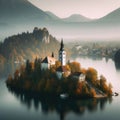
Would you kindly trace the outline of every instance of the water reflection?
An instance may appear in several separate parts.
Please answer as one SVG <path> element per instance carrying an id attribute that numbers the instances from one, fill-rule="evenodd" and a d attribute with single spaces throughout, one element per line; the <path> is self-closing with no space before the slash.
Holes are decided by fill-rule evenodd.
<path id="1" fill-rule="evenodd" d="M 115 66 L 118 71 L 120 71 L 120 63 L 115 62 Z"/>
<path id="2" fill-rule="evenodd" d="M 112 101 L 112 98 L 108 98 L 94 99 L 84 99 L 80 100 L 70 99 L 63 99 L 52 97 L 40 96 L 37 94 L 38 95 L 33 94 L 35 95 L 28 93 L 23 93 L 19 91 L 15 91 L 9 88 L 8 87 L 9 92 L 10 92 L 20 101 L 22 105 L 25 105 L 28 109 L 28 110 L 32 108 L 33 106 L 37 112 L 39 110 L 43 112 L 41 113 L 47 114 L 51 112 L 57 112 L 59 115 L 60 120 L 65 120 L 65 115 L 66 117 L 67 113 L 72 112 L 79 115 L 84 115 L 84 114 L 86 110 L 90 112 L 94 112 L 98 110 L 104 110 L 107 102 L 109 105 Z"/>

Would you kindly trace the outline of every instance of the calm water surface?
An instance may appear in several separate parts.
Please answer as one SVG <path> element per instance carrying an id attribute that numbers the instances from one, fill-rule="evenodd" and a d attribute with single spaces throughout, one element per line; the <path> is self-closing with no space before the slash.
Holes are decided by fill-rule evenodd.
<path id="1" fill-rule="evenodd" d="M 0 80 L 0 120 L 120 120 L 120 96 L 111 98 L 112 99 L 102 99 L 98 100 L 94 99 L 84 100 L 76 100 L 78 101 L 72 100 L 65 100 L 57 99 L 57 100 L 53 98 L 49 99 L 40 98 L 39 100 L 31 98 L 28 96 L 10 92 L 7 88 L 5 84 L 5 79 L 7 78 L 4 78 Z M 97 60 L 85 59 L 77 58 L 76 60 L 81 62 L 82 67 L 87 68 L 92 66 L 93 67 L 97 69 L 99 73 L 99 75 L 102 74 L 109 80 L 107 81 L 113 83 L 113 90 L 118 92 L 119 94 L 120 90 L 120 74 L 119 70 L 116 70 L 114 63 L 112 60 L 106 61 L 105 59 L 101 60 Z"/>

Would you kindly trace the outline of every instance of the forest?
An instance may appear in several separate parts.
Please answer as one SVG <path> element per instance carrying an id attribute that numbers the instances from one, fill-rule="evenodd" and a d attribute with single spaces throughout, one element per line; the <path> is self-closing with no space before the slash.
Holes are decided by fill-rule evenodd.
<path id="1" fill-rule="evenodd" d="M 98 74 L 96 70 L 93 68 L 88 68 L 87 70 L 81 67 L 80 63 L 76 62 L 71 62 L 66 65 L 71 71 L 71 73 L 70 75 L 66 77 L 66 76 L 64 73 L 61 79 L 58 79 L 57 75 L 56 74 L 56 69 L 61 65 L 59 61 L 56 62 L 56 64 L 51 66 L 50 69 L 44 70 L 41 69 L 41 60 L 36 58 L 34 62 L 30 62 L 29 60 L 26 61 L 26 65 L 22 65 L 20 68 L 15 71 L 14 76 L 10 75 L 9 76 L 6 82 L 7 87 L 13 91 L 16 91 L 21 94 L 22 93 L 27 93 L 33 95 L 38 94 L 36 95 L 58 96 L 64 93 L 69 95 L 70 97 L 77 98 L 85 97 L 86 98 L 92 97 L 96 97 L 96 95 L 101 94 L 107 97 L 112 95 L 112 85 L 107 83 L 106 77 L 102 76 L 99 78 L 98 79 Z M 81 72 L 85 74 L 86 76 L 85 81 L 79 82 L 79 80 L 72 77 L 72 74 L 76 72 Z"/>

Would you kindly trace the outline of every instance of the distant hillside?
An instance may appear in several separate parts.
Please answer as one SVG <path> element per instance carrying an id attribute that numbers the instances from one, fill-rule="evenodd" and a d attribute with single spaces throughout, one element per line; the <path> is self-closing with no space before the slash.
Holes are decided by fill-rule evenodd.
<path id="1" fill-rule="evenodd" d="M 36 7 L 26 0 L 0 0 L 0 21 L 5 22 L 5 21 L 8 22 L 12 22 L 12 20 L 14 20 L 13 23 L 16 21 L 17 22 L 25 22 L 20 20 L 29 20 L 29 21 L 34 19 L 35 21 L 35 19 L 44 20 L 48 20 L 52 19 L 49 15 L 44 12 Z"/>
<path id="2" fill-rule="evenodd" d="M 31 28 L 31 31 L 34 26 L 39 26 L 37 25 L 44 27 L 43 24 L 47 23 L 49 20 L 49 22 L 54 20 L 53 18 L 46 13 L 40 9 L 33 5 L 29 2 L 26 0 L 0 0 L 0 27 L 3 27 L 1 28 L 0 29 L 0 35 L 2 38 L 6 38 L 4 37 L 19 33 L 28 29 L 30 30 Z"/>
<path id="3" fill-rule="evenodd" d="M 60 19 L 52 13 L 50 12 L 45 12 L 38 8 L 28 1 L 26 0 L 0 0 L 0 41 L 3 41 L 5 37 L 20 33 L 23 31 L 28 31 L 26 30 L 32 31 L 32 29 L 36 26 L 44 27 L 48 28 L 51 34 L 57 36 L 55 37 L 60 38 L 62 37 L 67 39 L 70 40 L 71 38 L 79 40 L 108 40 L 110 39 L 115 40 L 119 40 L 120 38 L 120 33 L 119 35 L 120 27 L 120 9 L 118 9 L 114 11 L 108 15 L 100 19 L 96 20 L 90 20 L 90 19 L 80 15 L 73 15 L 69 17 L 64 19 Z"/>
<path id="4" fill-rule="evenodd" d="M 60 46 L 58 41 L 53 37 L 51 36 L 46 28 L 41 29 L 35 28 L 34 29 L 32 33 L 30 33 L 28 32 L 12 36 L 5 39 L 3 43 L 0 44 L 0 55 L 4 57 L 7 60 L 13 62 L 17 61 L 18 62 L 22 62 L 27 59 L 31 59 L 30 60 L 37 58 L 36 57 L 42 58 L 40 57 L 45 57 L 47 55 L 51 55 L 52 52 L 54 52 L 56 57 L 57 58 L 59 46 Z"/>
<path id="5" fill-rule="evenodd" d="M 45 12 L 55 20 L 60 20 L 60 18 L 51 12 L 49 11 L 47 11 Z"/>
<path id="6" fill-rule="evenodd" d="M 92 20 L 88 18 L 78 14 L 74 14 L 69 17 L 62 19 L 63 21 L 70 22 L 87 22 Z"/>
<path id="7" fill-rule="evenodd" d="M 56 38 L 51 35 L 46 28 L 40 29 L 36 27 L 35 27 L 33 31 L 31 32 L 24 32 L 20 34 L 11 36 L 5 39 L 3 43 L 2 41 L 0 44 L 0 76 L 6 74 L 14 72 L 15 69 L 22 64 L 24 64 L 28 58 L 31 61 L 33 61 L 36 57 L 42 59 L 47 56 L 51 56 L 53 51 L 56 60 L 58 57 L 58 52 L 60 48 L 60 44 L 56 39 Z M 66 46 L 65 48 L 67 52 L 67 59 L 70 55 L 70 52 Z"/>
<path id="8" fill-rule="evenodd" d="M 112 12 L 100 19 L 98 21 L 111 22 L 119 22 L 120 24 L 120 8 L 116 9 L 116 10 Z"/>

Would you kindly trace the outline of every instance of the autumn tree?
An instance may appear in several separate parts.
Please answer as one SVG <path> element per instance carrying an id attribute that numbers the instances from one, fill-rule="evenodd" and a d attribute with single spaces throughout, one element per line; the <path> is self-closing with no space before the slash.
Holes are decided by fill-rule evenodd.
<path id="1" fill-rule="evenodd" d="M 18 80 L 18 79 L 20 75 L 20 74 L 19 70 L 16 70 L 14 74 L 14 79 Z"/>
<path id="2" fill-rule="evenodd" d="M 80 70 L 81 66 L 79 62 L 70 62 L 72 63 L 68 63 L 68 64 L 70 68 L 72 73 L 76 72 L 80 72 L 81 68 Z"/>
<path id="3" fill-rule="evenodd" d="M 103 92 L 107 94 L 109 89 L 108 88 L 107 84 L 106 83 L 106 79 L 102 74 L 100 77 L 100 88 Z"/>
<path id="4" fill-rule="evenodd" d="M 56 61 L 55 66 L 57 68 L 61 66 L 61 62 L 60 61 Z"/>
<path id="5" fill-rule="evenodd" d="M 6 82 L 7 82 L 7 84 L 11 83 L 13 79 L 12 76 L 13 75 L 9 75 Z"/>
<path id="6" fill-rule="evenodd" d="M 108 88 L 108 96 L 111 96 L 113 92 L 112 91 L 112 85 L 113 84 L 109 83 Z"/>
<path id="7" fill-rule="evenodd" d="M 86 79 L 90 82 L 95 85 L 98 78 L 98 76 L 96 75 L 98 75 L 97 71 L 93 68 L 88 68 L 87 72 L 86 73 Z"/>
<path id="8" fill-rule="evenodd" d="M 26 62 L 26 68 L 25 69 L 28 76 L 32 71 L 32 65 L 28 59 Z"/>
<path id="9" fill-rule="evenodd" d="M 90 95 L 91 97 L 95 97 L 96 96 L 96 92 L 95 89 L 91 88 L 90 91 Z"/>

